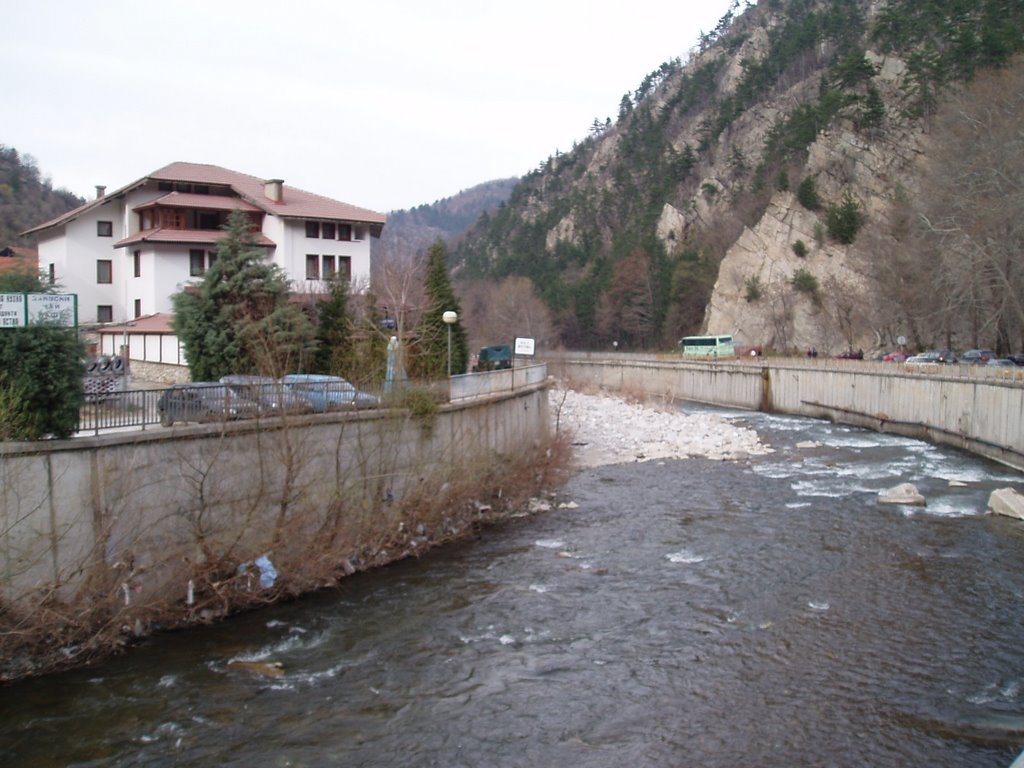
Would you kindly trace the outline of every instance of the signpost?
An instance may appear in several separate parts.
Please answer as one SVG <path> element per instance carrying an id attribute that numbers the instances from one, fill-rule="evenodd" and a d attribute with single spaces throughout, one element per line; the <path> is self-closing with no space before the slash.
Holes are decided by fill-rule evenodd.
<path id="1" fill-rule="evenodd" d="M 77 310 L 77 294 L 24 293 L 0 293 L 0 328 L 35 326 L 55 326 L 77 329 L 78 325 Z"/>

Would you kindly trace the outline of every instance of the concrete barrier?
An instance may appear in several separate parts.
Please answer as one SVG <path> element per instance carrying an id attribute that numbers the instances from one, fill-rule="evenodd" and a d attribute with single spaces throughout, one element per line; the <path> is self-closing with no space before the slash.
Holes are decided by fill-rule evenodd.
<path id="1" fill-rule="evenodd" d="M 329 539 L 340 542 L 334 554 L 408 524 L 396 515 L 403 502 L 418 495 L 442 503 L 447 489 L 470 477 L 499 477 L 510 458 L 550 437 L 546 381 L 483 398 L 440 406 L 436 414 L 414 416 L 399 410 L 362 411 L 210 425 L 190 425 L 56 441 L 0 444 L 0 606 L 20 615 L 46 604 L 73 605 L 76 615 L 87 615 L 90 601 L 123 600 L 124 606 L 181 603 L 198 564 L 212 579 L 233 577 L 235 566 L 269 552 L 280 573 L 304 567 L 313 553 Z M 228 572 L 214 574 L 219 558 Z"/>
<path id="2" fill-rule="evenodd" d="M 551 372 L 584 385 L 731 407 L 814 417 L 916 437 L 954 446 L 1024 470 L 1024 381 L 1018 376 L 1001 377 L 965 367 L 949 366 L 919 371 L 896 365 L 874 365 L 857 361 L 808 361 L 766 358 L 711 362 L 684 361 L 677 356 L 613 354 L 609 355 L 565 353 L 547 358 Z"/>

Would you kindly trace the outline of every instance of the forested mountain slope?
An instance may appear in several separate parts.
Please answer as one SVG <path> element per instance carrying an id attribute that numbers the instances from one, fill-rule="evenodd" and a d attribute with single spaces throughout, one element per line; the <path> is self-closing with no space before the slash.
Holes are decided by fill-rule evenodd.
<path id="1" fill-rule="evenodd" d="M 732 333 L 776 349 L 880 347 L 905 334 L 917 345 L 1021 347 L 1024 327 L 1020 218 L 1022 199 L 1021 144 L 1021 80 L 1015 55 L 1024 48 L 1024 4 L 1007 0 L 763 0 L 741 11 L 737 3 L 712 33 L 703 37 L 686 61 L 667 61 L 622 98 L 616 120 L 600 123 L 569 152 L 551 157 L 517 186 L 504 206 L 482 217 L 456 248 L 452 258 L 462 276 L 492 279 L 526 276 L 552 312 L 561 342 L 573 346 L 665 347 L 691 332 Z M 998 201 L 1001 214 L 973 215 Z"/>
<path id="2" fill-rule="evenodd" d="M 387 223 L 380 239 L 371 242 L 373 261 L 378 264 L 391 263 L 405 263 L 426 251 L 433 242 L 440 239 L 450 242 L 456 241 L 483 212 L 495 209 L 507 199 L 519 179 L 504 179 L 485 182 L 446 198 L 407 210 L 392 211 L 387 214 Z"/>
<path id="3" fill-rule="evenodd" d="M 0 247 L 11 245 L 31 245 L 31 243 L 19 237 L 19 233 L 83 204 L 84 200 L 65 190 L 54 190 L 47 179 L 42 178 L 35 161 L 31 156 L 19 154 L 16 149 L 0 145 Z"/>

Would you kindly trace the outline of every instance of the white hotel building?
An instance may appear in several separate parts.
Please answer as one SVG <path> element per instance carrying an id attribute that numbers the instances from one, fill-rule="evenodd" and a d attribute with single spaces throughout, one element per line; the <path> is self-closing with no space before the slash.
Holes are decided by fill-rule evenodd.
<path id="1" fill-rule="evenodd" d="M 101 335 L 170 335 L 171 295 L 199 280 L 216 257 L 216 243 L 224 234 L 221 229 L 232 210 L 240 209 L 252 217 L 258 244 L 266 249 L 266 258 L 282 268 L 296 294 L 320 294 L 326 291 L 325 279 L 338 272 L 359 283 L 368 283 L 370 272 L 370 237 L 379 237 L 385 221 L 384 215 L 285 185 L 278 179 L 265 180 L 212 165 L 174 162 L 108 194 L 99 186 L 95 200 L 22 234 L 38 237 L 39 265 L 64 292 L 78 294 L 79 324 L 118 324 L 118 328 L 101 328 Z M 181 365 L 177 339 L 161 338 L 156 360 L 153 347 L 139 350 L 137 343 L 146 339 L 130 338 L 131 358 Z"/>

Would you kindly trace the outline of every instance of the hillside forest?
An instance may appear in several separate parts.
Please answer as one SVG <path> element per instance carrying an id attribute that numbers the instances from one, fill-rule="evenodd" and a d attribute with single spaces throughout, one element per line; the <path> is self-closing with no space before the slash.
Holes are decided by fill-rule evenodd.
<path id="1" fill-rule="evenodd" d="M 30 155 L 19 153 L 16 149 L 0 144 L 0 248 L 13 245 L 32 245 L 19 237 L 20 232 L 84 204 L 85 200 L 63 189 L 53 189 L 51 182 L 41 175 L 36 160 Z"/>

